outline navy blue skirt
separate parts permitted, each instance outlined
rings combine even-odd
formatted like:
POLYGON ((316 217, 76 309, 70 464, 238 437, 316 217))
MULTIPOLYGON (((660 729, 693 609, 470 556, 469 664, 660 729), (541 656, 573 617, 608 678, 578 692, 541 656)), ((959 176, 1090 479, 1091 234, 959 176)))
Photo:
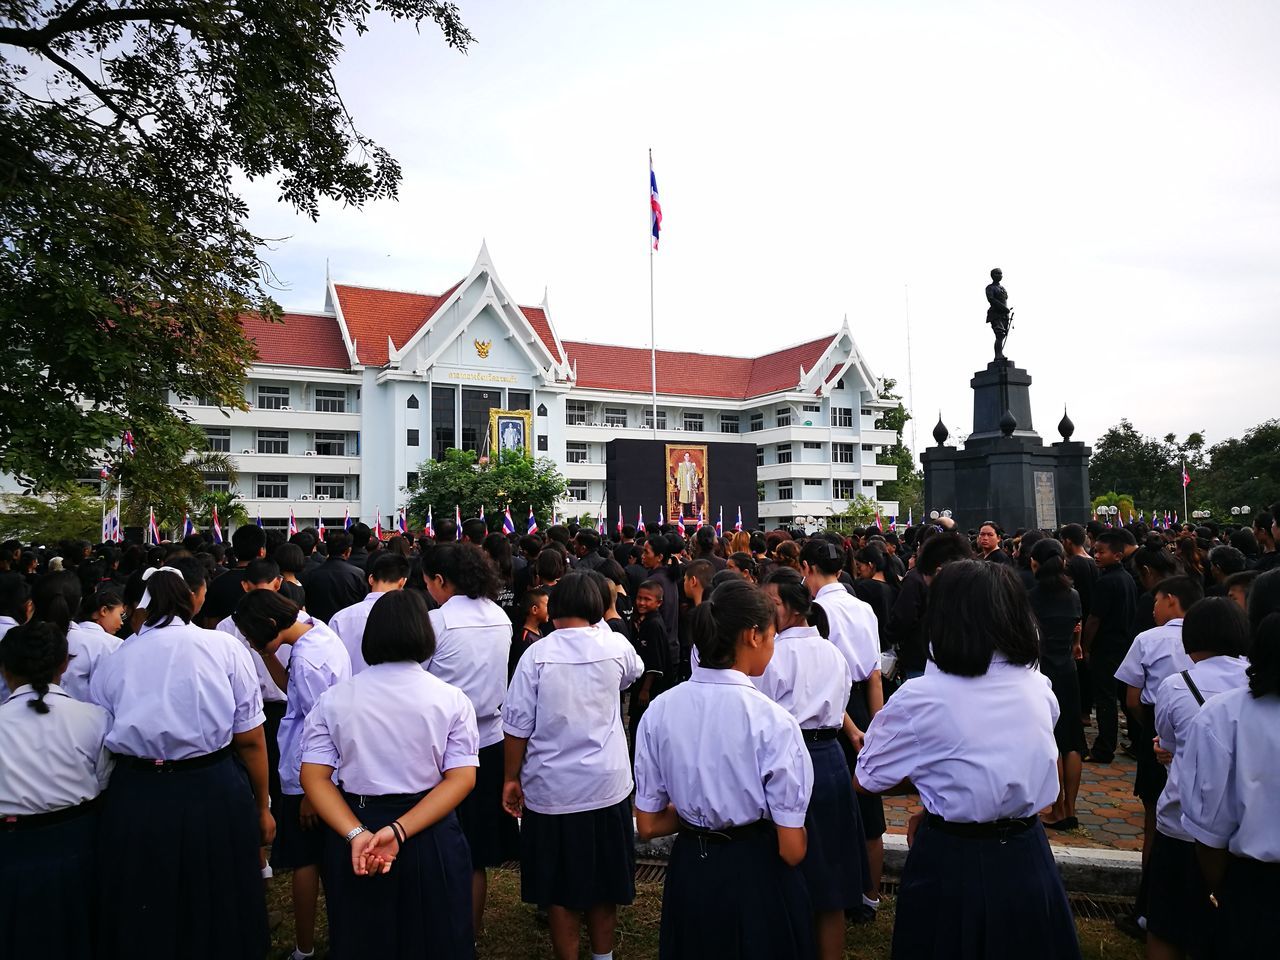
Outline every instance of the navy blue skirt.
POLYGON ((1199 867, 1194 850, 1194 843, 1171 837, 1157 830, 1154 836, 1146 872, 1148 886, 1145 910, 1148 931, 1168 943, 1176 945, 1192 956, 1201 956, 1209 943, 1214 913, 1209 897, 1210 892, 1199 867))
POLYGON ((1079 954, 1075 925, 1064 888, 1041 824, 1037 821, 1029 830, 1003 838, 960 838, 925 823, 920 826, 904 867, 897 903, 892 954, 895 960, 1050 960, 1078 960, 1079 954))
POLYGON ((0 824, 0 957, 61 958, 65 960, 87 960, 95 956, 97 891, 96 848, 99 816, 95 808, 87 808, 85 814, 46 826, 11 831, 0 824))
POLYGON ((776 828, 766 822, 761 829, 733 842, 713 843, 683 832, 674 843, 664 886, 660 934, 659 960, 810 960, 814 955, 812 908, 801 871, 786 864, 778 854, 776 828))
POLYGON ((313 829, 304 829, 301 824, 301 803, 304 795, 282 794, 278 805, 273 804, 272 812, 276 822, 276 836, 271 848, 270 862, 273 869, 287 870, 317 865, 321 862, 327 828, 321 820, 313 829))
POLYGON ((229 753, 211 765, 154 773, 121 763, 115 767, 103 804, 97 857, 104 870, 99 892, 102 957, 126 960, 172 960, 175 956, 197 960, 256 960, 265 956, 268 948, 267 914, 260 862, 261 838, 256 808, 247 773, 229 753))
POLYGON ((814 783, 805 823, 807 834, 807 854, 800 867, 806 883, 814 912, 843 910, 859 905, 869 873, 865 840, 860 813, 843 751, 835 739, 806 744, 813 764, 814 783))
POLYGON ((524 902, 542 905, 555 905, 578 911, 600 904, 631 904, 635 895, 634 827, 630 798, 596 810, 565 814, 543 814, 526 809, 521 822, 520 837, 521 859, 521 895, 524 902))
POLYGON ((479 750, 479 765, 475 787, 459 805, 456 812, 469 845, 473 870, 498 866, 518 858, 520 849, 519 826, 516 819, 508 814, 502 807, 502 793, 504 778, 504 742, 500 741, 479 750))
MULTIPOLYGON (((335 960, 411 960, 429 957, 433 960, 472 960, 474 953, 471 906, 471 860, 465 837, 453 811, 434 826, 407 839, 389 873, 361 877, 354 874, 348 842, 331 830, 327 830, 321 871, 325 889, 329 928, 330 956, 335 960)), ((399 818, 419 801, 402 799, 363 798, 347 795, 346 800, 364 825, 374 832, 399 818)))
POLYGON ((1223 882, 1217 895, 1219 906, 1217 911, 1213 956, 1232 959, 1274 956, 1276 951, 1275 911, 1280 899, 1280 862, 1266 862, 1230 856, 1223 882))
MULTIPOLYGON (((855 799, 858 806, 865 840, 871 841, 882 837, 887 828, 884 812, 883 800, 880 795, 855 792, 855 799)), ((867 681, 858 681, 853 684, 846 711, 856 726, 865 733, 872 719, 868 698, 867 681)), ((838 736, 847 764, 850 774, 856 771, 858 751, 842 732, 838 736)))

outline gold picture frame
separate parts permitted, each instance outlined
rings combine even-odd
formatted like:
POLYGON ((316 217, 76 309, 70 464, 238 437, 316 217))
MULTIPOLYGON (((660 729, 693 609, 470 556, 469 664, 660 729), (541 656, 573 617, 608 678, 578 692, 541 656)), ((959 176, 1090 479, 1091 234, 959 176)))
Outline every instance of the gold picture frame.
POLYGON ((703 445, 673 444, 669 443, 665 447, 664 471, 666 512, 666 520, 673 524, 682 513, 686 522, 697 520, 699 508, 703 511, 704 520, 710 523, 711 507, 708 497, 708 447, 703 445), (682 490, 682 474, 693 474, 695 485, 692 490, 682 490), (683 502, 680 498, 682 492, 692 493, 692 500, 683 502), (693 465, 692 470, 683 469, 681 465, 687 461, 693 465), (690 513, 685 513, 681 503, 688 503, 690 513))
POLYGON ((491 409, 489 430, 490 442, 490 454, 496 460, 503 450, 517 450, 527 457, 533 455, 532 432, 532 412, 528 410, 507 410, 491 409))

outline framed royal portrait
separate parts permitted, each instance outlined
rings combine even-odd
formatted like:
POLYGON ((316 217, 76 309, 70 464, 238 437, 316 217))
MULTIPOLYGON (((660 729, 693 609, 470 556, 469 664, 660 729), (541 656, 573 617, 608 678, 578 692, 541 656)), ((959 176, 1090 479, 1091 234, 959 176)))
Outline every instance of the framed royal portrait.
POLYGON ((494 409, 490 410, 490 449, 494 456, 506 451, 514 451, 526 456, 532 456, 533 446, 531 442, 532 430, 532 415, 530 410, 519 410, 513 411, 494 409))
POLYGON ((711 516, 711 509, 707 498, 708 480, 708 462, 707 445, 666 444, 665 452, 666 515, 668 522, 674 523, 678 517, 683 516, 686 522, 696 521, 701 510, 705 519, 711 516))

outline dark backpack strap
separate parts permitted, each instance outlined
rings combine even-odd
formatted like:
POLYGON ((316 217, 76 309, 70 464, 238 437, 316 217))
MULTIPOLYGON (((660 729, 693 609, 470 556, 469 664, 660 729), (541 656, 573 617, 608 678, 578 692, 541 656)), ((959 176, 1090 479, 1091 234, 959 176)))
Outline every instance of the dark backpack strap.
POLYGON ((1192 679, 1188 670, 1182 670, 1181 675, 1189 690, 1197 702, 1199 706, 1204 706, 1205 699, 1192 679))

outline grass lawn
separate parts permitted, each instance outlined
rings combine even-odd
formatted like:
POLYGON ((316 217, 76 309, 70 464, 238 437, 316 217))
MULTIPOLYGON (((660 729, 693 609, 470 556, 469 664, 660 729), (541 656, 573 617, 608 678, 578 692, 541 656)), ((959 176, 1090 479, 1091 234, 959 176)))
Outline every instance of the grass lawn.
MULTIPOLYGON (((547 930, 535 922, 532 908, 519 901, 519 874, 516 870, 501 869, 491 871, 485 935, 480 940, 481 960, 528 960, 552 957, 547 930)), ((620 911, 616 955, 619 960, 656 960, 662 888, 658 883, 639 883, 635 904, 620 911)), ((1140 960, 1145 954, 1143 946, 1120 933, 1108 922, 1083 920, 1077 923, 1083 956, 1089 960, 1140 960)), ((893 899, 887 896, 875 925, 850 927, 846 957, 855 960, 889 960, 893 917, 893 899)), ((286 957, 294 945, 289 876, 282 873, 269 882, 269 905, 284 914, 284 920, 273 932, 273 957, 286 957)), ((324 911, 320 910, 318 955, 325 956, 324 911)), ((584 932, 581 957, 590 957, 584 932)))

